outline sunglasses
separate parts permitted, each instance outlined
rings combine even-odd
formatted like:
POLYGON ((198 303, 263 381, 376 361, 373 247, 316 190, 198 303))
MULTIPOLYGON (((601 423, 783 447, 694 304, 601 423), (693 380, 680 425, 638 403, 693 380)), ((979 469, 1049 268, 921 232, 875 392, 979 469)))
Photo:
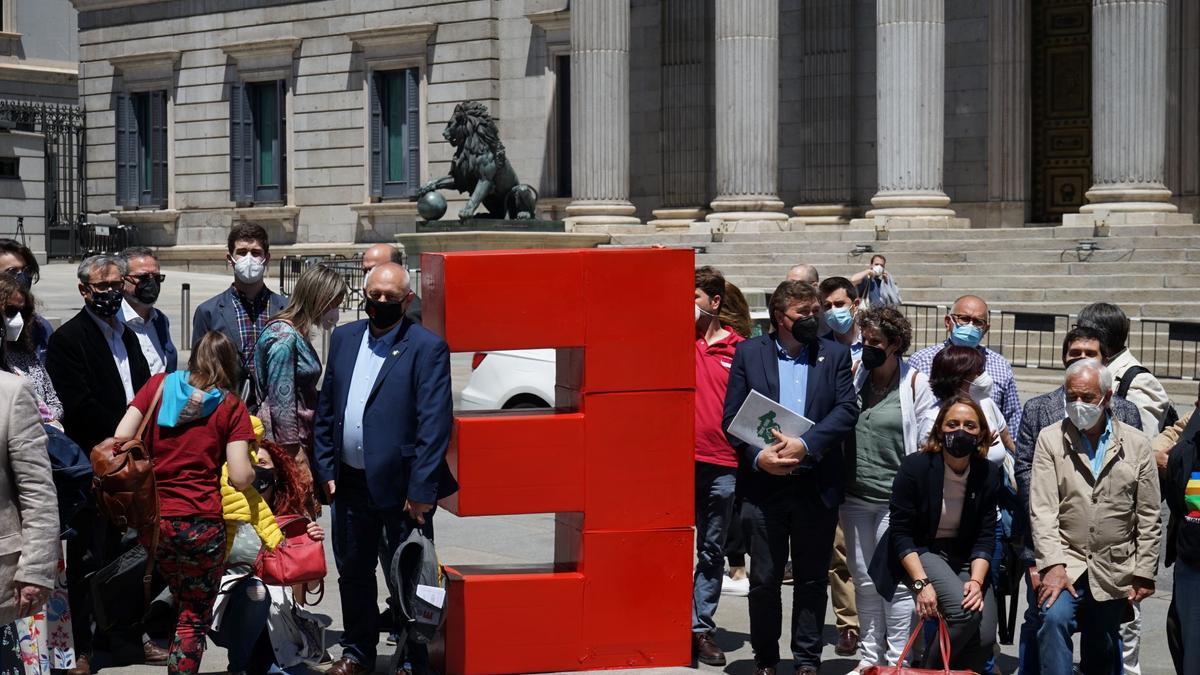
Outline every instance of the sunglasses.
POLYGON ((135 284, 145 280, 154 279, 160 284, 164 282, 167 277, 163 274, 146 273, 139 275, 127 275, 126 278, 134 282, 135 284))

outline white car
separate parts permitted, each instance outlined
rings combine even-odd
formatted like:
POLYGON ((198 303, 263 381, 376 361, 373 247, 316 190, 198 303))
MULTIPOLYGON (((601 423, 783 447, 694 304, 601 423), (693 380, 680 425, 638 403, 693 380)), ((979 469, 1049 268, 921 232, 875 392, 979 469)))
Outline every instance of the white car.
POLYGON ((472 363, 472 373, 461 395, 460 410, 528 409, 553 407, 556 376, 556 353, 554 349, 534 349, 479 352, 474 355, 472 363))

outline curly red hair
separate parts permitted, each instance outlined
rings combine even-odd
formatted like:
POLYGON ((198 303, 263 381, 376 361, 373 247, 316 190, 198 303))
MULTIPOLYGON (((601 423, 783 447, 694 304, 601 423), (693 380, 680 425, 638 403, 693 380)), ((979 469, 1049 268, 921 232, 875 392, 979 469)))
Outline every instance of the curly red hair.
POLYGON ((270 505, 272 512, 277 515, 303 515, 311 518, 313 514, 311 509, 312 495, 305 492, 302 471, 292 455, 284 447, 265 439, 257 443, 259 449, 265 450, 273 462, 276 481, 270 505))

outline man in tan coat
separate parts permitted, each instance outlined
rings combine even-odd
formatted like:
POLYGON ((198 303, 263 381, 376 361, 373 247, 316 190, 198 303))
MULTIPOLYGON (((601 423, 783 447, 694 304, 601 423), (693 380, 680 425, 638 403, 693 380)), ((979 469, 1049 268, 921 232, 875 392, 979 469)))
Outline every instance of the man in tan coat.
POLYGON ((34 397, 20 377, 0 372, 0 625, 32 614, 44 605, 53 586, 60 552, 57 504, 47 449, 47 443, 34 397))
POLYGON ((1031 523, 1037 566, 1043 579, 1037 594, 1044 618, 1038 637, 1042 672, 1046 675, 1069 675, 1073 672, 1071 634, 1081 629, 1081 671, 1089 674, 1120 673, 1119 625, 1134 604, 1154 593, 1160 536, 1160 495, 1157 472, 1148 438, 1110 414, 1112 376, 1101 363, 1089 359, 1074 363, 1066 371, 1065 395, 1068 419, 1044 429, 1038 438, 1033 460, 1030 494, 1031 523), (1077 622, 1079 615, 1087 615, 1087 622, 1077 622))

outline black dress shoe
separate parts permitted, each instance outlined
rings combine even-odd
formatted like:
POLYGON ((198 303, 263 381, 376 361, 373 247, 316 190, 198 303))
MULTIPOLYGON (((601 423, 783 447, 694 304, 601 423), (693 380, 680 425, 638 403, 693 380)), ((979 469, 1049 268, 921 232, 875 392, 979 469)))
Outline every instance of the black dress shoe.
POLYGON ((755 675, 776 675, 776 671, 775 667, 756 667, 755 671, 755 675))
POLYGON ((835 653, 840 656, 848 657, 856 654, 859 646, 859 639, 857 631, 850 629, 840 631, 838 642, 835 647, 835 653))

